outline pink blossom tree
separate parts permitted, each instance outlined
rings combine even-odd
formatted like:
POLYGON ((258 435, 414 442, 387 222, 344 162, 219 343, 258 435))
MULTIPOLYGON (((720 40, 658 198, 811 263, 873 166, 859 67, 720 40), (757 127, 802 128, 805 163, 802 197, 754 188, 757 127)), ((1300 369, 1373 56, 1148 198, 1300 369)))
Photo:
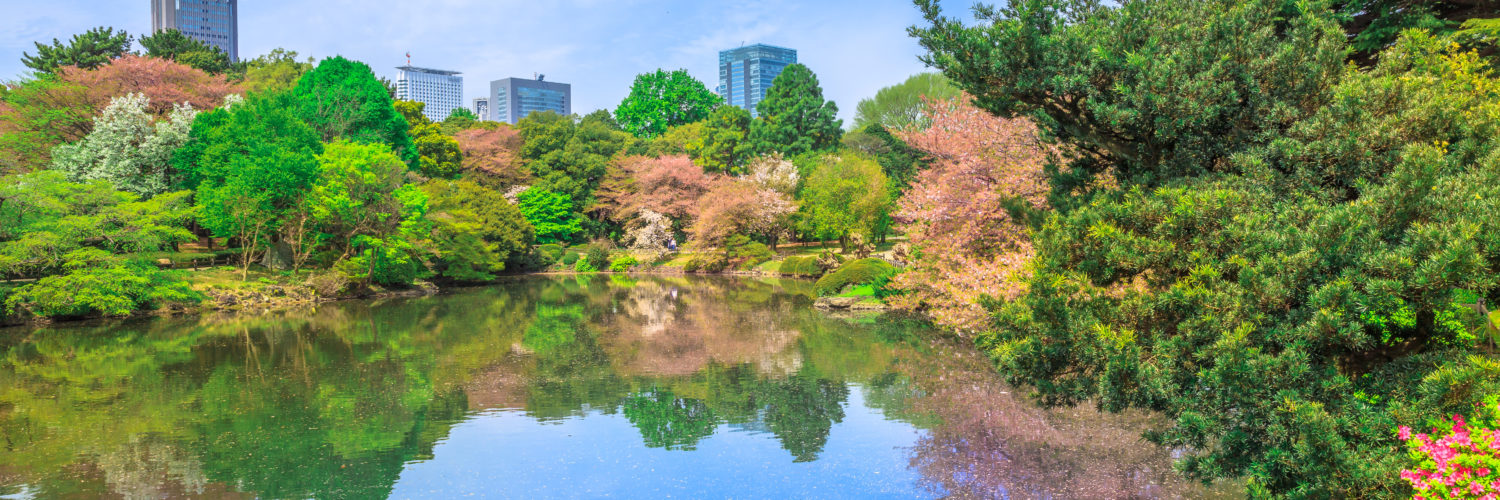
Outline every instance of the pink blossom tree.
POLYGON ((966 331, 982 327, 987 314, 979 301, 986 296, 1010 300, 1024 291, 1019 275, 1033 253, 1026 227, 1005 208, 1012 200, 1036 210, 1046 209, 1047 182, 1042 168, 1052 150, 1038 142, 1036 127, 1027 120, 995 117, 965 101, 927 101, 932 124, 926 129, 899 132, 901 139, 934 157, 933 165, 921 173, 899 202, 895 219, 918 253, 911 266, 895 280, 895 285, 910 292, 894 299, 897 306, 925 310, 939 323, 966 331))
POLYGON ((502 188, 525 184, 530 180, 530 175, 522 163, 519 154, 523 141, 518 130, 507 126, 503 126, 493 130, 487 130, 478 128, 464 130, 455 135, 462 157, 462 167, 465 172, 474 173, 487 184, 502 188))

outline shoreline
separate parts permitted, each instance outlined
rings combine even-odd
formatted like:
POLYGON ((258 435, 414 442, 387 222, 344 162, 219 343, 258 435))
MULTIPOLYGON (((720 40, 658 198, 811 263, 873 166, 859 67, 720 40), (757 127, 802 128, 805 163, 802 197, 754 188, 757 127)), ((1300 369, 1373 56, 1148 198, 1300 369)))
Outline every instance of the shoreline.
MULTIPOLYGON (((793 279, 798 280, 810 280, 806 277, 761 271, 688 272, 673 268, 655 268, 650 270, 621 272, 601 271, 583 273, 565 270, 531 272, 502 275, 493 281, 482 283, 462 283, 452 282, 440 284, 418 280, 411 289, 381 290, 375 292, 335 296, 321 296, 307 284, 270 284, 259 290, 200 290, 206 296, 199 304, 188 306, 174 305, 151 310, 139 310, 125 316, 111 316, 97 315, 58 318, 28 317, 17 319, 0 316, 0 333, 7 329, 40 328, 52 325, 64 325, 95 321, 126 320, 159 317, 169 318, 207 315, 213 313, 266 313, 335 302, 420 297, 438 295, 450 290, 493 286, 507 279, 535 276, 582 276, 599 275, 684 276, 793 279)), ((815 298, 815 309, 833 312, 881 312, 891 310, 888 306, 874 307, 870 304, 853 301, 847 306, 827 304, 832 297, 815 298)))

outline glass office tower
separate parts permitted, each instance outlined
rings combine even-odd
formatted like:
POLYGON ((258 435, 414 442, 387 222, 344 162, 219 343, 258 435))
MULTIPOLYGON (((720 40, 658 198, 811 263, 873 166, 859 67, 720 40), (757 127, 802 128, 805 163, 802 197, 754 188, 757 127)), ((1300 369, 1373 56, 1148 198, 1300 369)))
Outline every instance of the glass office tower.
POLYGON ((756 44, 735 49, 721 51, 719 55, 719 80, 718 93, 728 104, 749 110, 752 116, 756 116, 756 106, 765 96, 775 79, 786 66, 797 63, 797 50, 762 44, 756 44))
POLYGON ((571 114, 571 84, 544 81, 544 77, 539 75, 536 79, 510 78, 492 81, 489 99, 489 116, 485 119, 513 124, 535 111, 551 111, 564 115, 571 114))
POLYGON ((152 33, 169 29, 176 29, 189 37, 219 48, 227 54, 232 62, 238 62, 237 0, 152 0, 152 33))

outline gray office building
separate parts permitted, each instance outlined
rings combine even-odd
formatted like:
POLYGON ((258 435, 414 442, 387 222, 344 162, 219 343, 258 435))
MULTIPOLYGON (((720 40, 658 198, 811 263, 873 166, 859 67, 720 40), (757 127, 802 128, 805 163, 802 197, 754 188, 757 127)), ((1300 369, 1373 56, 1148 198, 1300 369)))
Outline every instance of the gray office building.
POLYGON ((227 54, 232 62, 238 62, 238 19, 237 0, 151 0, 153 33, 169 29, 176 29, 189 37, 219 48, 227 54))
POLYGON ((565 115, 571 114, 571 88, 570 84, 544 81, 544 76, 538 75, 536 79, 508 78, 491 82, 489 103, 489 115, 486 119, 514 124, 531 113, 537 111, 552 111, 565 115))
POLYGON ((716 91, 728 104, 746 109, 756 117, 756 106, 765 96, 775 79, 786 66, 797 63, 797 50, 763 44, 757 44, 719 52, 719 85, 716 91))
POLYGON ((479 97, 473 99, 473 105, 472 110, 480 120, 489 120, 489 97, 479 97))

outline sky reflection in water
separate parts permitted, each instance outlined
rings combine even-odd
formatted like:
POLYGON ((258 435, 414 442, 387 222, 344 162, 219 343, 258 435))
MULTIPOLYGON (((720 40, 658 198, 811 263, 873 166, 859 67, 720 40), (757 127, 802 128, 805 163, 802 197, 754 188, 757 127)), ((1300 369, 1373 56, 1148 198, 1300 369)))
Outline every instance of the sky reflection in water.
POLYGON ((834 318, 812 309, 807 282, 743 279, 543 276, 518 278, 502 285, 418 299, 330 304, 314 309, 261 316, 221 316, 0 331, 0 495, 46 498, 69 496, 330 498, 573 497, 1008 497, 1199 497, 1238 490, 1230 484, 1211 490, 1175 479, 1167 452, 1140 441, 1140 430, 1156 423, 1146 415, 1102 415, 1086 410, 1040 411, 1006 387, 973 348, 935 334, 917 322, 893 317, 834 318))

